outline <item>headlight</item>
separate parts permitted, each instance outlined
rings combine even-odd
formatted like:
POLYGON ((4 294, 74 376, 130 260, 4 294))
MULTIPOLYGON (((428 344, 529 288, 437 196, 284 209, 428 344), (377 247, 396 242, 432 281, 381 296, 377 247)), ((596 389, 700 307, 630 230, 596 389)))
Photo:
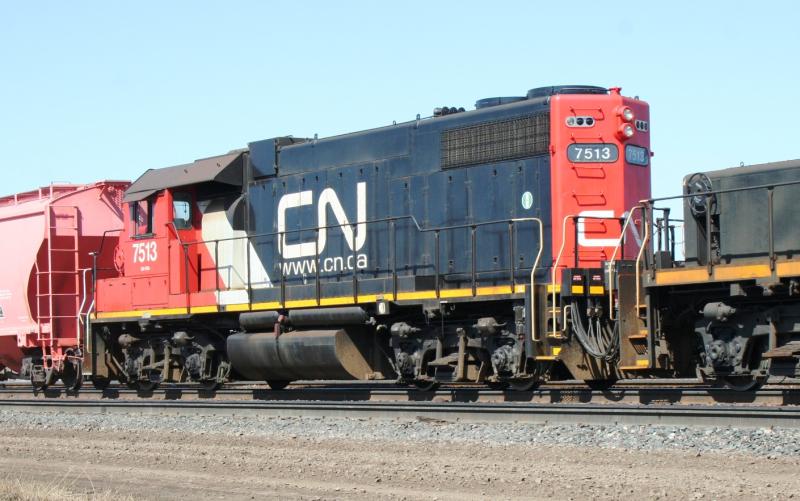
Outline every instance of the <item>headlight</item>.
POLYGON ((623 121, 627 122, 631 122, 634 118, 634 114, 631 108, 627 107, 622 107, 618 112, 618 114, 623 121))
POLYGON ((617 132, 618 137, 623 140, 629 139, 633 137, 635 133, 634 127, 630 124, 626 123, 626 124, 621 125, 617 132))

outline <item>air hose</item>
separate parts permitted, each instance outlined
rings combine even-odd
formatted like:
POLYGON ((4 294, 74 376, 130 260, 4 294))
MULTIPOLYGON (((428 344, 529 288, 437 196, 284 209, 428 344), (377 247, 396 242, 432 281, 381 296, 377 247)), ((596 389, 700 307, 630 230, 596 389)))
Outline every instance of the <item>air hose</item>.
POLYGON ((589 318, 588 331, 584 324, 577 302, 573 302, 569 305, 568 312, 572 331, 586 353, 594 358, 603 360, 610 363, 614 363, 618 359, 619 353, 619 322, 614 322, 612 327, 608 322, 604 322, 599 318, 589 318))

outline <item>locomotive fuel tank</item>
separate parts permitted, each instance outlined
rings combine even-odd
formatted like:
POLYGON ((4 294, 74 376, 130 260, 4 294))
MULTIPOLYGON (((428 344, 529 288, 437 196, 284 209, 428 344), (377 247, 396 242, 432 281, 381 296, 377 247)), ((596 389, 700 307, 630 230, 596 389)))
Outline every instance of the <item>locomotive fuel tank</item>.
POLYGON ((365 328, 369 318, 366 312, 359 307, 295 310, 284 316, 275 311, 242 313, 239 323, 249 332, 241 332, 228 337, 227 346, 228 356, 237 372, 248 379, 272 381, 291 381, 299 379, 363 379, 384 378, 391 369, 385 366, 384 350, 380 349, 381 338, 365 328))
POLYGON ((250 330, 229 336, 227 340, 227 350, 229 358, 238 373, 248 379, 273 382, 303 379, 318 379, 337 380, 385 378, 392 369, 386 366, 384 352, 379 345, 382 339, 365 329, 368 317, 365 311, 357 306, 344 308, 296 310, 284 316, 276 312, 262 312, 246 313, 241 316, 240 324, 250 330))
POLYGON ((371 379, 376 370, 370 363, 365 333, 351 327, 347 329, 302 330, 278 334, 274 332, 240 333, 228 337, 227 344, 228 355, 239 374, 250 380, 289 381, 304 379, 346 380, 353 379, 371 379))

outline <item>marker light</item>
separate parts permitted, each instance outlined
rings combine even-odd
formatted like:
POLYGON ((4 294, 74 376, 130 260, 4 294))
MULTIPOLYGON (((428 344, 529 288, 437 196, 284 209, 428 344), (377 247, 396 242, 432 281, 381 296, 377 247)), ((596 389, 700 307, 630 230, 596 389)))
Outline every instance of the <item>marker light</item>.
POLYGON ((623 107, 618 110, 618 114, 623 121, 627 122, 631 122, 634 118, 634 114, 630 107, 623 107))
POLYGON ((630 124, 627 123, 620 126, 617 132, 618 137, 622 140, 627 140, 634 136, 635 132, 634 127, 630 124))

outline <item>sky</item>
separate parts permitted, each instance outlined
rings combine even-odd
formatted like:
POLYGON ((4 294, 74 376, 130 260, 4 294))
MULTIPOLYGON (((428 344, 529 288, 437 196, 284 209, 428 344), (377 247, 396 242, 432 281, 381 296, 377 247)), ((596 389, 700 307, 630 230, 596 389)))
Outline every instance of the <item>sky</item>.
POLYGON ((529 88, 562 84, 621 86, 625 95, 639 96, 651 105, 653 192, 655 196, 678 195, 684 174, 739 165, 800 158, 800 29, 800 3, 788 1, 550 2, 401 1, 276 2, 260 1, 0 1, 0 167, 4 174, 0 194, 10 194, 57 182, 88 182, 101 179, 135 179, 146 169, 176 165, 246 147, 248 142, 278 136, 325 137, 430 115, 434 107, 445 105, 472 109, 477 98, 525 94, 529 88))

